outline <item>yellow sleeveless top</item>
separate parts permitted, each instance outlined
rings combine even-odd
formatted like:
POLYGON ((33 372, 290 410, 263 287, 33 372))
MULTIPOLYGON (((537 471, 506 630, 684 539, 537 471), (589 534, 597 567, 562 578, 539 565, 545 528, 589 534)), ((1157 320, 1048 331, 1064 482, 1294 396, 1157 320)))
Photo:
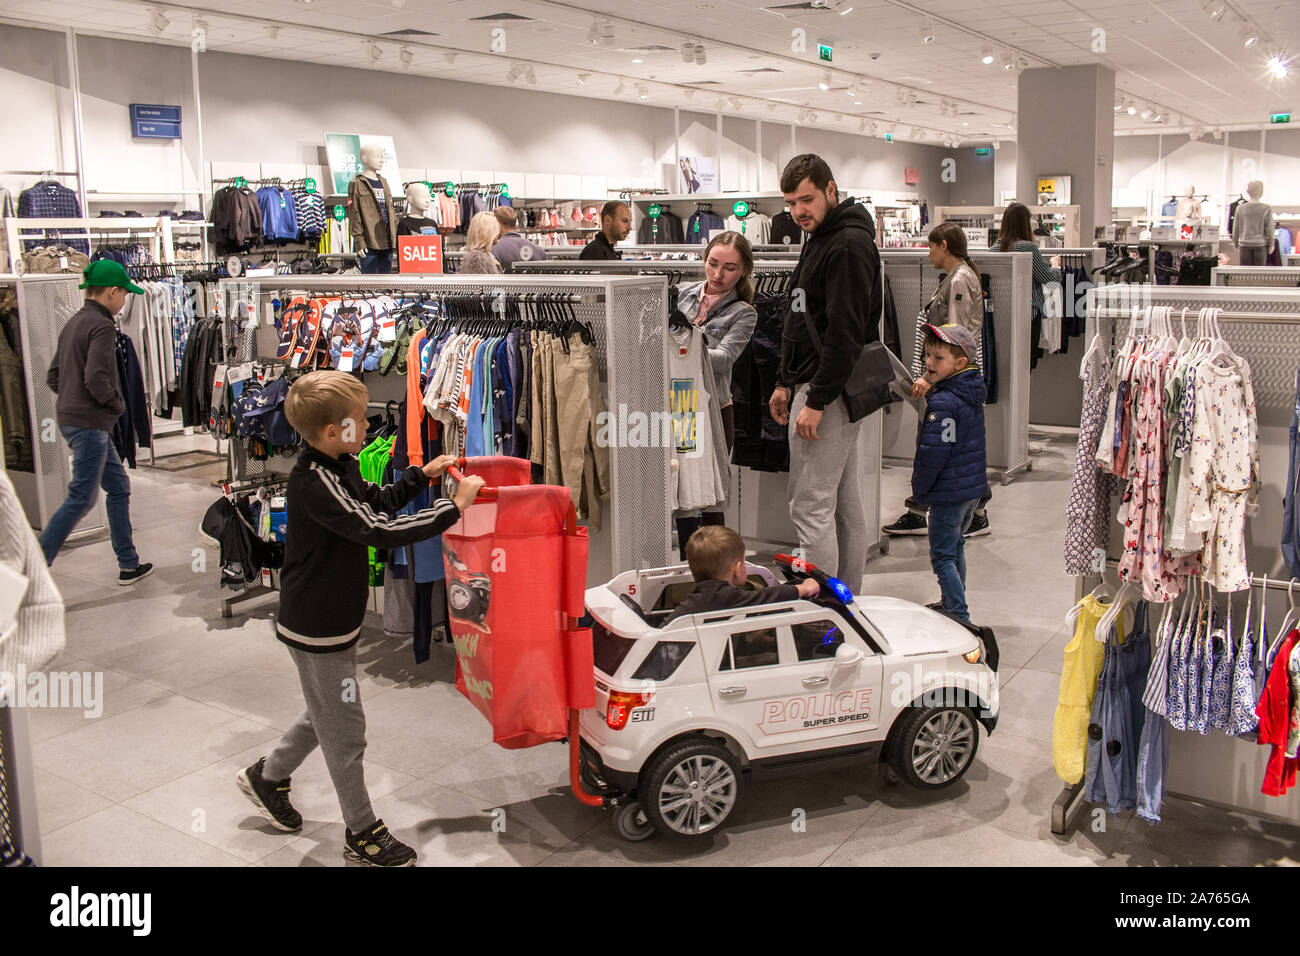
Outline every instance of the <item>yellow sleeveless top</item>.
MULTIPOLYGON (((1084 776, 1087 742, 1087 731, 1092 703, 1104 659, 1104 644, 1096 639, 1096 627, 1110 606, 1089 595, 1083 598, 1073 637, 1065 649, 1053 729, 1053 761, 1056 773, 1067 784, 1077 784, 1084 776)), ((1117 618, 1117 632, 1125 633, 1123 611, 1117 618)))

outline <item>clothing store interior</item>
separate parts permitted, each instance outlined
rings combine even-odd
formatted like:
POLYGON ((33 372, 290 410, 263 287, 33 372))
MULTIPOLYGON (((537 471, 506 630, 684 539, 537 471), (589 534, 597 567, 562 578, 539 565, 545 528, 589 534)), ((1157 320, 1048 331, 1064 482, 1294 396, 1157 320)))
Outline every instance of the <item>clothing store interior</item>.
POLYGON ((0 0, 0 330, 0 863, 68 867, 639 865, 1236 867, 1300 863, 1300 250, 1300 128, 1292 128, 1300 22, 1272 0, 1145 0, 1141 4, 840 0, 773 6, 727 0, 459 3, 448 0, 0 0))

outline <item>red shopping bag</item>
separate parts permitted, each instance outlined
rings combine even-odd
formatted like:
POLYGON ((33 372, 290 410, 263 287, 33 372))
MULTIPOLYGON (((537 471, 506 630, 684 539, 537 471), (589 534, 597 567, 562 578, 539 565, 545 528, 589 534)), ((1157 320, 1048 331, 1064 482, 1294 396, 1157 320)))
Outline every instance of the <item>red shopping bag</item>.
POLYGON ((587 559, 586 529, 578 529, 571 496, 567 488, 528 484, 530 470, 528 461, 497 457, 468 459, 463 473, 480 475, 490 483, 456 524, 442 535, 452 635, 457 654, 456 686, 492 724, 494 742, 512 750, 567 737, 569 709, 595 706, 591 632, 575 625, 582 615, 587 559))

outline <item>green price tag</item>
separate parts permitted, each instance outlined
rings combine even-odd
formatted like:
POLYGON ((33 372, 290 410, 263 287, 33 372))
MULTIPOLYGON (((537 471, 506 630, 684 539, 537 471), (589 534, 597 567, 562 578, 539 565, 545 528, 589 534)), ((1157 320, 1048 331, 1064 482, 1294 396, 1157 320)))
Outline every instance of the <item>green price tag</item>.
POLYGON ((693 233, 700 233, 700 220, 697 219, 693 227, 693 233))
POLYGON ((341 204, 338 204, 333 207, 333 216, 336 221, 343 221, 346 217, 346 213, 345 206, 341 204))
POLYGON ((247 178, 240 176, 235 178, 234 185, 238 188, 243 188, 247 187, 248 183, 247 178))
POLYGON ((649 205, 647 212, 648 216, 653 219, 657 219, 661 216, 662 212, 661 206, 656 203, 649 205))
POLYGON ((507 198, 510 198, 510 194, 508 185, 502 184, 500 196, 507 198))
POLYGON ((452 183, 448 183, 446 186, 444 191, 446 196, 453 198, 455 197, 455 185, 452 183))
POLYGON ((733 206, 733 214, 739 218, 745 218, 750 212, 750 207, 748 203, 744 201, 737 201, 733 206))
POLYGON ((315 179, 311 178, 307 178, 304 183, 304 190, 308 193, 315 193, 317 189, 317 184, 315 179))

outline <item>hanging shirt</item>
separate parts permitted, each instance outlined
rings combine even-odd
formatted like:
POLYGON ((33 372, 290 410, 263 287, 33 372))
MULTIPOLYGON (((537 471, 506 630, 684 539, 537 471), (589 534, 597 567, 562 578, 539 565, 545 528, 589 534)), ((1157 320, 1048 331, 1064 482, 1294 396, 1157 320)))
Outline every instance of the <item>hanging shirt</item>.
POLYGON ((672 511, 691 511, 714 506, 725 500, 726 491, 714 443, 715 433, 720 436, 722 429, 718 401, 708 387, 712 385, 713 376, 704 356, 705 352, 701 333, 694 327, 670 329, 669 358, 669 404, 673 433, 673 465, 677 481, 670 481, 672 511))

